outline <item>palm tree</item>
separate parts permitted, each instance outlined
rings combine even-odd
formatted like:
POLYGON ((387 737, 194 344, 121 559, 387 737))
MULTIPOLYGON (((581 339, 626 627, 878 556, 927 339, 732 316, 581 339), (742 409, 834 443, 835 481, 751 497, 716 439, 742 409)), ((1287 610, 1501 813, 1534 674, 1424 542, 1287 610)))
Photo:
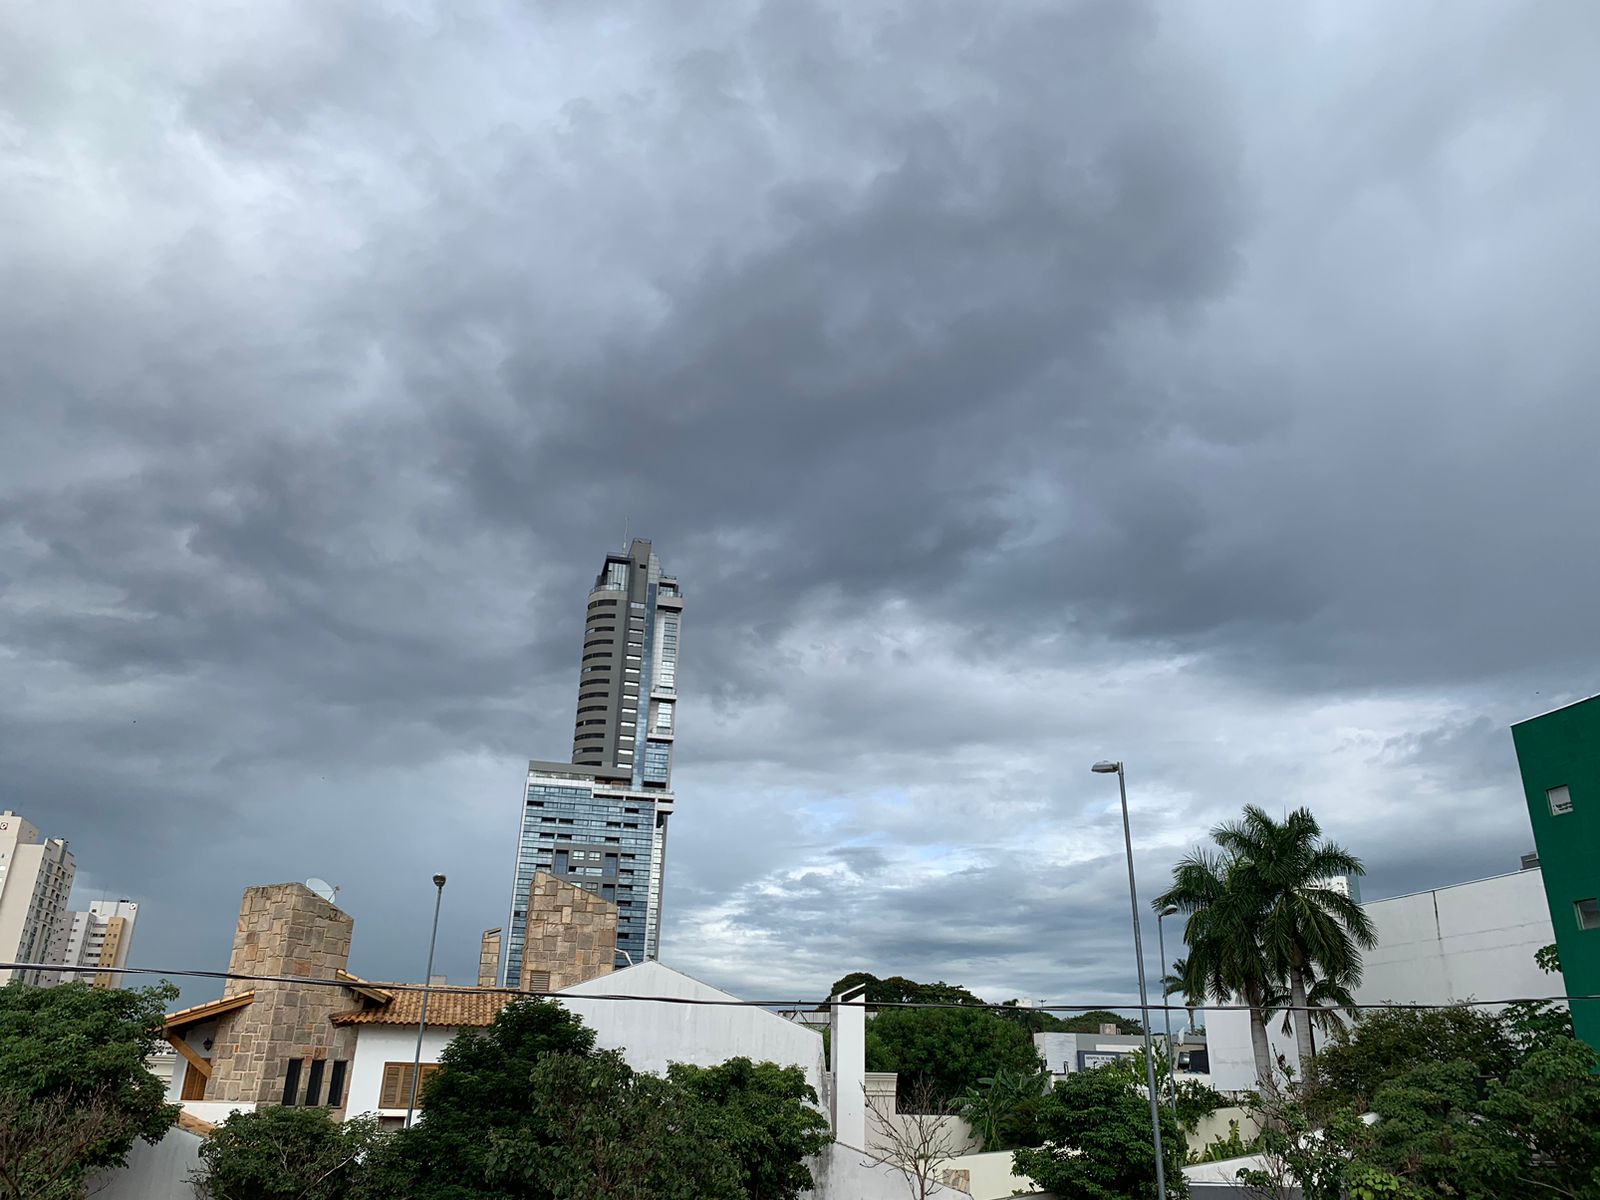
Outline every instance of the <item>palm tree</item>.
POLYGON ((1253 1052, 1259 1082, 1265 1089, 1273 1085, 1272 1058, 1266 1027, 1266 1011, 1276 989, 1272 967, 1259 942, 1260 903, 1244 886, 1249 880, 1232 857, 1198 849, 1181 860, 1174 869, 1173 886, 1152 903, 1158 910, 1172 904, 1188 914, 1184 936, 1189 952, 1181 961, 1179 988, 1192 1002, 1242 1003, 1248 1008, 1253 1052))
MULTIPOLYGON (((1355 1017, 1355 1001, 1348 989, 1337 981, 1319 977, 1313 981, 1307 991, 1308 1014, 1313 1028, 1312 1049, 1315 1054, 1315 1032, 1320 1030, 1325 1037, 1331 1037, 1345 1026, 1339 1012, 1355 1017)), ((1286 1036, 1292 1033, 1293 1009, 1285 1010, 1281 1029, 1286 1036)), ((1282 1005, 1289 998, 1281 994, 1277 1001, 1282 1005)))
POLYGON ((1184 995, 1187 1018, 1186 1032, 1194 1029, 1195 1010, 1205 1003, 1205 995, 1190 994, 1184 979, 1188 969, 1187 958, 1174 961, 1162 978, 1163 998, 1179 995, 1184 995))
POLYGON ((1287 981, 1302 1072, 1309 1072, 1314 1059, 1308 991, 1318 975, 1334 981, 1345 991, 1359 985, 1361 977, 1361 951, 1377 945, 1373 925, 1359 904, 1331 884, 1335 878, 1365 874, 1362 862, 1343 847, 1322 839, 1320 826, 1308 808, 1295 809, 1281 823, 1256 806, 1246 806, 1241 820, 1217 826, 1212 837, 1238 871, 1240 886, 1258 905, 1257 941, 1274 978, 1287 981))

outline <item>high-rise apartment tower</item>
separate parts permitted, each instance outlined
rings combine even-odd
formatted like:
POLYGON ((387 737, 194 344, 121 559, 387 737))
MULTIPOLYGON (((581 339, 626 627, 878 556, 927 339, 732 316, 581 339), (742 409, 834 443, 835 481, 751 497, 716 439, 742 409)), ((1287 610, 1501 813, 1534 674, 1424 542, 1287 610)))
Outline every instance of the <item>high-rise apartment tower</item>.
MULTIPOLYGON (((75 873, 75 863, 64 839, 42 837, 38 828, 11 810, 0 811, 0 961, 27 963, 52 962, 53 941, 63 921, 75 873)), ((41 983, 42 971, 0 970, 0 984, 19 979, 28 983, 41 983)))
POLYGON ((137 903, 125 899, 116 901, 93 901, 87 910, 63 913, 58 928, 49 961, 69 967, 99 967, 93 972, 83 970, 46 973, 41 982, 47 986, 67 982, 85 982, 100 987, 121 987, 122 976, 118 968, 126 966, 138 911, 137 903))
POLYGON ((501 979, 512 987, 520 981, 531 891, 536 871, 554 875, 618 905, 616 966, 658 956, 667 821, 674 807, 671 774, 682 597, 676 578, 664 575, 650 542, 635 538, 625 553, 608 554, 588 598, 580 665, 571 763, 530 760, 524 792, 515 878, 501 979))

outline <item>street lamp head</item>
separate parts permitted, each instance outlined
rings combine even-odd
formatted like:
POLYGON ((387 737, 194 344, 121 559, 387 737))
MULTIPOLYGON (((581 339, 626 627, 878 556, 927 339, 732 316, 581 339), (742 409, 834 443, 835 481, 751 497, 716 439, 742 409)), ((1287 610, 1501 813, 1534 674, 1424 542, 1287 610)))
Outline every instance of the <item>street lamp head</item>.
POLYGON ((441 889, 445 886, 446 880, 446 875, 442 874, 436 874, 432 877, 434 885, 441 889))
POLYGON ((1177 915, 1180 911, 1179 907, 1174 904, 1169 904, 1160 911, 1158 915, 1161 918, 1177 915))
POLYGON ((1120 762, 1103 760, 1094 763, 1091 769, 1094 773, 1101 773, 1106 774, 1113 773, 1117 773, 1123 768, 1120 762))

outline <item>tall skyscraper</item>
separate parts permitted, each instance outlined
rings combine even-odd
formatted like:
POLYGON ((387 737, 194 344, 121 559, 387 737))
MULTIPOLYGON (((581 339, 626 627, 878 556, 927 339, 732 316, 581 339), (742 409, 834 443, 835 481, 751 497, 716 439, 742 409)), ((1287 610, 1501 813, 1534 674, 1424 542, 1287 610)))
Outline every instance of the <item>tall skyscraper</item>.
MULTIPOLYGON (((0 961, 34 963, 51 962, 52 940, 62 922, 75 873, 74 861, 64 839, 42 837, 38 828, 8 808, 0 814, 0 961)), ((0 970, 0 985, 18 979, 30 983, 41 983, 42 971, 0 970)))
POLYGON ((665 576, 648 540, 634 539, 625 553, 609 553, 588 597, 580 665, 571 763, 530 760, 524 792, 515 878, 501 979, 511 987, 521 980, 530 889, 535 871, 550 873, 618 905, 617 966, 657 957, 667 825, 675 800, 671 787, 671 757, 674 737, 678 649, 683 601, 676 578, 665 576))
POLYGON ((138 910, 137 903, 124 899, 116 901, 93 901, 87 910, 64 913, 58 927, 48 961, 71 967, 99 967, 98 971, 62 971, 45 974, 41 982, 47 985, 69 982, 87 982, 99 987, 121 987, 121 975, 118 969, 126 965, 138 910))

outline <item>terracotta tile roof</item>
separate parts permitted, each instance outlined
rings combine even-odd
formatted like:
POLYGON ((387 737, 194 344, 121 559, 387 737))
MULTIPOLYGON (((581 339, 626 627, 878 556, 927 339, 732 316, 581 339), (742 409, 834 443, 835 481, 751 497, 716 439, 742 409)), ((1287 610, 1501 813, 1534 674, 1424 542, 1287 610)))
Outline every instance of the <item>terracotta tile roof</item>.
POLYGON ((366 980, 354 975, 343 969, 336 969, 335 976, 345 982, 347 986, 364 998, 379 1003, 387 1003, 393 998, 393 994, 380 988, 366 980))
MULTIPOLYGON (((463 989, 446 991, 438 990, 429 993, 428 1026, 455 1027, 485 1027, 491 1024, 498 1012, 516 997, 516 993, 500 989, 463 989)), ((420 1019, 423 994, 419 991, 397 991, 387 1004, 333 1015, 330 1020, 339 1025, 362 1024, 417 1025, 420 1019)))
POLYGON ((165 1031, 173 1031, 192 1024, 206 1020, 252 1003, 254 994, 253 990, 190 1007, 167 1015, 164 1020, 165 1031))

